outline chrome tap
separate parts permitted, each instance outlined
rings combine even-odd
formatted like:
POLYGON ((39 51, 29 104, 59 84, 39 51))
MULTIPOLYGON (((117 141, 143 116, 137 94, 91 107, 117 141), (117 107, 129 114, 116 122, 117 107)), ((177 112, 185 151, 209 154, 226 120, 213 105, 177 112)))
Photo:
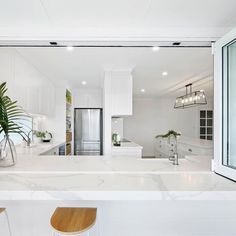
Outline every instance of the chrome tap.
MULTIPOLYGON (((176 136, 172 137, 174 138, 174 143, 172 143, 170 144, 171 148, 170 152, 174 154, 171 155, 170 153, 169 160, 172 161, 173 165, 179 165, 178 157, 177 146, 177 140, 176 136)), ((170 143, 170 138, 169 141, 170 143)))
POLYGON ((174 153, 174 155, 169 157, 169 160, 173 162, 173 165, 179 165, 178 158, 178 153, 174 153))

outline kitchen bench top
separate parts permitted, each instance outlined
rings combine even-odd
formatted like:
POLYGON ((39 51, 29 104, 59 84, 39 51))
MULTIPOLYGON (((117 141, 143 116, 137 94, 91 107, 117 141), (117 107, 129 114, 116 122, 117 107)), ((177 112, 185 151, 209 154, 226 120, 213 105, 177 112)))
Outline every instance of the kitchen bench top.
POLYGON ((220 176, 210 171, 210 166, 206 166, 200 170, 200 165, 189 165, 193 162, 200 163, 206 161, 206 157, 200 157, 196 160, 190 158, 181 160, 179 166, 173 166, 167 159, 163 160, 150 160, 104 157, 97 156, 83 157, 68 156, 64 157, 58 156, 36 156, 34 157, 30 156, 19 156, 17 166, 0 169, 0 200, 77 200, 81 199, 90 200, 236 200, 236 183, 220 176))

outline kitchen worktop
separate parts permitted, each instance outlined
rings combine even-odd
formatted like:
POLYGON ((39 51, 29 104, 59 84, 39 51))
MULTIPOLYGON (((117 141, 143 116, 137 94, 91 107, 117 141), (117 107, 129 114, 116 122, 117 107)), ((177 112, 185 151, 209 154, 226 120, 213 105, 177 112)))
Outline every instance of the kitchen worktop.
POLYGON ((144 148, 140 145, 131 141, 126 141, 128 142, 121 142, 121 145, 119 146, 113 146, 115 145, 111 146, 115 149, 128 148, 138 148, 142 149, 144 148))
POLYGON ((37 156, 33 157, 24 155, 19 157, 18 163, 14 167, 4 168, 0 169, 0 200, 52 200, 56 199, 65 200, 77 200, 81 199, 94 200, 162 200, 236 200, 236 183, 217 175, 210 171, 210 164, 206 157, 196 157, 196 160, 190 159, 186 159, 180 160, 180 166, 173 166, 167 159, 163 160, 128 159, 119 157, 113 158, 109 156, 100 157, 100 156, 81 157, 69 156, 64 157, 60 156, 37 156), (204 162, 204 166, 199 166, 204 162))
POLYGON ((203 148, 207 148, 212 149, 213 147, 213 141, 211 140, 200 139, 194 138, 185 137, 181 137, 178 139, 178 143, 187 144, 193 146, 195 146, 203 148))
POLYGON ((52 141, 50 142, 42 142, 35 144, 33 144, 29 147, 22 146, 22 144, 16 146, 17 155, 20 156, 30 156, 45 155, 43 154, 51 150, 64 144, 65 144, 65 141, 52 141))
POLYGON ((165 173, 171 173, 178 172, 176 173, 197 172, 209 172, 211 169, 211 157, 205 156, 190 156, 179 160, 180 165, 177 166, 172 164, 168 159, 150 159, 132 158, 122 157, 100 156, 53 156, 39 155, 41 156, 23 155, 18 155, 18 161, 16 165, 8 168, 0 168, 0 173, 63 173, 86 174, 113 174, 117 173, 121 174, 137 173, 135 174, 165 173))

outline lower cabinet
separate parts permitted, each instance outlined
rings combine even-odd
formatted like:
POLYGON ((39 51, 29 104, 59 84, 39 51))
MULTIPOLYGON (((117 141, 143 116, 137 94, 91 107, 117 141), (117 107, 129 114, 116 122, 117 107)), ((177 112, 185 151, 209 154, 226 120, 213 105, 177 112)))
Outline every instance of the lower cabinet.
POLYGON ((41 154, 42 155, 59 155, 59 147, 54 147, 56 148, 53 148, 41 154))
MULTIPOLYGON (((185 139, 187 140, 182 140, 178 141, 177 147, 177 151, 179 156, 179 158, 185 158, 185 156, 197 155, 208 156, 212 156, 213 154, 213 144, 212 146, 208 143, 200 142, 196 139, 197 140, 185 139)), ((154 147, 155 153, 155 157, 158 158, 168 158, 172 153, 173 155, 172 149, 173 147, 168 143, 168 139, 164 139, 158 138, 155 143, 155 149, 154 147)), ((212 142, 207 140, 206 142, 212 142)))
POLYGON ((117 147, 113 147, 112 150, 112 156, 117 157, 131 157, 142 158, 142 148, 127 148, 117 147))

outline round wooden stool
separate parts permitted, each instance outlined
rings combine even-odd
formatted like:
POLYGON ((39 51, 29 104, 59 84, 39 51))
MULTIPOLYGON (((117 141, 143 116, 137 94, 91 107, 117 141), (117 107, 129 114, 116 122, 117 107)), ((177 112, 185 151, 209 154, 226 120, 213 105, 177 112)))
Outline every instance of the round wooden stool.
POLYGON ((58 207, 54 212, 51 218, 51 225, 53 228, 53 235, 78 235, 86 232, 88 236, 89 235, 90 229, 95 225, 97 216, 97 208, 64 208, 58 207))
POLYGON ((7 213, 6 208, 0 208, 0 214, 3 214, 1 213, 5 214, 5 215, 7 222, 9 233, 10 236, 12 236, 12 234, 10 226, 9 218, 7 213))

